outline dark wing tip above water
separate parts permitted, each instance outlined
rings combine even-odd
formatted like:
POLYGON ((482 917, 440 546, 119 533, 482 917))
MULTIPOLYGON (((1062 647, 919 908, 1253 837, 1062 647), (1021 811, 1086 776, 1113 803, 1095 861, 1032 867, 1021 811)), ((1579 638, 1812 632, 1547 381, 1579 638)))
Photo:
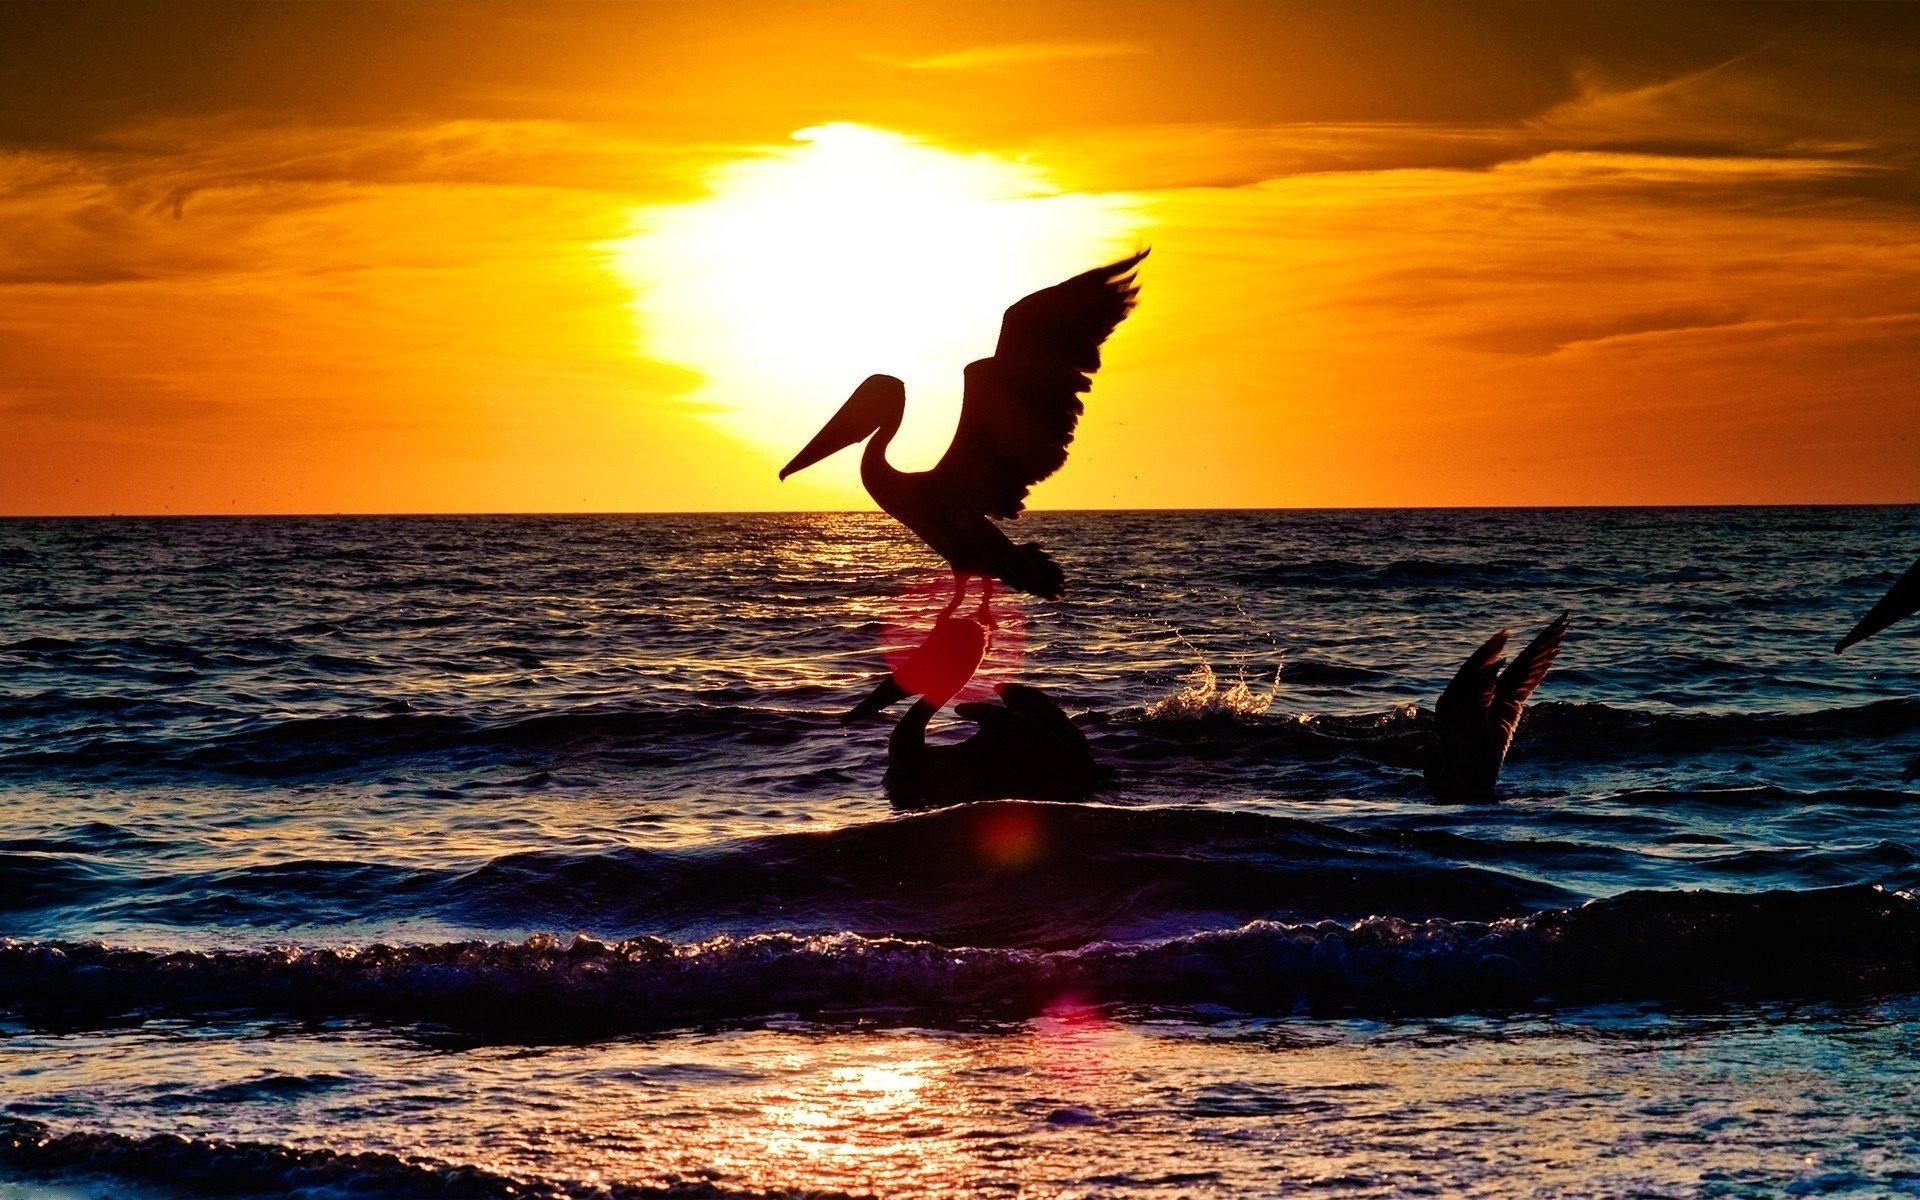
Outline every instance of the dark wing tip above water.
POLYGON ((1835 646, 1835 653, 1843 652, 1852 645, 1884 629, 1898 621, 1920 610, 1920 560, 1919 559, 1835 646))
POLYGON ((1492 709, 1492 717, 1502 737, 1510 743, 1526 702, 1545 677, 1561 649, 1571 614, 1564 611, 1520 651, 1500 676, 1492 709))
POLYGON ((1509 631, 1503 629, 1488 639, 1467 658, 1443 692, 1435 706, 1436 718, 1444 722, 1451 719, 1452 713, 1477 718, 1488 710, 1494 699, 1499 679, 1500 658, 1509 637, 1509 631))

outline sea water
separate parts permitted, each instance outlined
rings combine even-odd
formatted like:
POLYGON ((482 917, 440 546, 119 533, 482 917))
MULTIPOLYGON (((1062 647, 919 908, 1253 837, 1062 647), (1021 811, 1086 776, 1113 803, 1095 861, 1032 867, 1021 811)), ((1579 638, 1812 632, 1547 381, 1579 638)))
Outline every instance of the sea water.
MULTIPOLYGON (((994 646, 970 699, 1009 679, 1041 686, 1070 712, 1118 783, 1091 806, 1001 802, 895 815, 880 790, 889 723, 838 721, 946 597, 938 562, 885 517, 862 515, 4 521, 0 543, 0 1193, 625 1196, 677 1184, 688 1194, 1075 1195, 1731 1195, 1919 1193, 1920 819, 1900 771, 1920 750, 1920 625, 1900 625, 1836 657, 1831 645, 1920 552, 1920 511, 1906 508, 1030 514, 1015 529, 1053 552, 1069 578, 1062 602, 996 595, 994 646), (1421 783, 1418 746, 1436 696, 1471 649, 1504 627, 1517 645, 1563 610, 1573 627, 1522 728, 1493 803, 1437 805, 1421 783)), ((970 726, 945 715, 932 736, 953 741, 970 726)))

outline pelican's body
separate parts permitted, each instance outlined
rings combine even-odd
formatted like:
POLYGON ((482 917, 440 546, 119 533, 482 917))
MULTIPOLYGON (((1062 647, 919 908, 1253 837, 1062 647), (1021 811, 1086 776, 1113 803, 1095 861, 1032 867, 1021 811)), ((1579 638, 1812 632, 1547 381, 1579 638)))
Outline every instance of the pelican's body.
POLYGON ((971 737, 953 746, 928 746, 925 740, 927 725, 938 706, 918 700, 896 726, 890 738, 885 788, 895 807, 919 808, 995 799, 1086 800, 1108 782, 1109 774, 1098 765, 1086 740, 1061 709, 1035 687, 1007 683, 998 689, 1002 702, 960 704, 955 712, 979 726, 971 737))
POLYGON ((950 564, 956 575, 956 606, 970 577, 999 580, 1016 589, 1050 599, 1062 595, 1064 582, 1058 566, 1035 544, 1015 545, 993 520, 1018 518, 1029 488, 1063 465, 1104 340, 1132 308, 1137 291, 1132 273, 1145 251, 1025 297, 1007 310, 994 355, 966 367, 962 415, 951 446, 929 471, 904 472, 889 464, 886 452, 904 417, 905 391, 902 381, 887 375, 869 376, 805 448, 779 473, 782 479, 864 439, 860 478, 872 498, 950 564))
POLYGON ((1425 777, 1436 798, 1450 803, 1491 799, 1527 700, 1546 675, 1561 647, 1569 617, 1564 613, 1538 635, 1507 665, 1499 658, 1509 635, 1504 629, 1482 644, 1464 663, 1435 705, 1434 731, 1426 748, 1425 777))

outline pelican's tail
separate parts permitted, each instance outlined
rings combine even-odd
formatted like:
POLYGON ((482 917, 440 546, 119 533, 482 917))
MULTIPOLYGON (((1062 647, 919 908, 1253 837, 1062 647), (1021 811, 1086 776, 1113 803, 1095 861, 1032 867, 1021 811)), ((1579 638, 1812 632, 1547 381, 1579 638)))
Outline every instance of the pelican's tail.
POLYGON ((1035 543, 1030 542, 1011 547, 999 577, 1010 587, 1046 599, 1059 599, 1064 593, 1064 576, 1057 564, 1035 543))

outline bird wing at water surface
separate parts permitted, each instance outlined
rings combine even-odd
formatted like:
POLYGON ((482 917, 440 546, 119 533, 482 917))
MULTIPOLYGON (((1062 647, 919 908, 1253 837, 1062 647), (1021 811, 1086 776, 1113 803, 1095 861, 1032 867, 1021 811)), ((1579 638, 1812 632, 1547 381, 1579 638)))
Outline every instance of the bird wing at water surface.
POLYGON ((1920 610, 1920 561, 1916 561, 1882 598, 1867 612, 1835 647, 1835 652, 1842 652, 1852 645, 1920 610))
POLYGON ((1100 367, 1100 346, 1133 308, 1138 290, 1134 271, 1148 252, 1144 251, 1023 297, 1006 311, 994 356, 967 366, 961 418, 950 446, 931 474, 949 497, 991 517, 1018 517, 1030 487, 1056 472, 1065 461, 1083 406, 1080 396, 1091 387, 1090 375, 1100 367))
POLYGON ((1499 676, 1489 710, 1489 719, 1502 757, 1510 746, 1526 703, 1548 672, 1561 648, 1571 614, 1563 613, 1538 634, 1512 661, 1499 676))
POLYGON ((1437 796, 1448 801, 1490 797, 1528 699, 1543 680, 1560 649, 1570 616, 1564 613, 1538 634, 1509 664, 1501 659, 1510 634, 1504 629, 1487 640, 1464 662, 1435 705, 1434 733, 1426 775, 1437 796))
POLYGON ((1436 730, 1443 744, 1459 744, 1460 740, 1484 737, 1489 712, 1494 702, 1500 681, 1501 656, 1509 637, 1508 630, 1501 630, 1486 641, 1463 663, 1436 703, 1434 711, 1436 730))

